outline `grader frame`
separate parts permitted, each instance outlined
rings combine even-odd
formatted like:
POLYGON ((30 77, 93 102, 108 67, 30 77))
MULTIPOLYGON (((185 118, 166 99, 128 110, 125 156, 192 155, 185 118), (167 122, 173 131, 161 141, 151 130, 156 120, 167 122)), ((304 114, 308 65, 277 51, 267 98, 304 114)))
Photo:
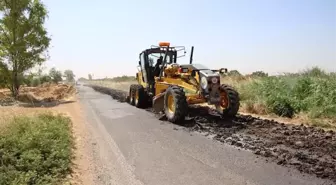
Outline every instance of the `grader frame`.
POLYGON ((224 68, 217 70, 211 70, 204 66, 199 64, 192 64, 194 47, 192 47, 189 64, 181 65, 177 64, 178 51, 185 51, 184 47, 170 47, 170 43, 166 42, 161 42, 158 47, 147 49, 140 53, 139 58, 139 70, 136 74, 137 84, 130 85, 129 96, 130 104, 140 108, 152 106, 156 112, 164 112, 170 122, 174 122, 183 121, 188 112, 188 105, 193 104, 206 103, 210 105, 215 105, 217 111, 224 116, 235 116, 239 108, 239 94, 231 87, 224 84, 220 84, 220 75, 228 70, 224 68), (150 61, 149 54, 161 54, 155 66, 153 66, 153 61, 150 61))

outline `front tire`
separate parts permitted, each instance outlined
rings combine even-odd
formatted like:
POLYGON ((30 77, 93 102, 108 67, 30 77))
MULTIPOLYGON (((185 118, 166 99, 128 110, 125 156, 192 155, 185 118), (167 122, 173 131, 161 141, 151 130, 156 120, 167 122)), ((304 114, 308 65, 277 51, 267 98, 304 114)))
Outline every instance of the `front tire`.
POLYGON ((173 123, 177 123, 183 121, 184 121, 186 114, 187 116, 188 108, 188 104, 186 100, 185 91, 184 93, 183 88, 176 86, 170 86, 166 91, 164 97, 164 111, 168 121, 172 122, 173 123))
POLYGON ((224 117, 233 117, 237 115, 240 105, 240 100, 239 93, 232 87, 228 85, 223 84, 220 86, 221 96, 221 103, 222 104, 216 105, 216 110, 224 117))

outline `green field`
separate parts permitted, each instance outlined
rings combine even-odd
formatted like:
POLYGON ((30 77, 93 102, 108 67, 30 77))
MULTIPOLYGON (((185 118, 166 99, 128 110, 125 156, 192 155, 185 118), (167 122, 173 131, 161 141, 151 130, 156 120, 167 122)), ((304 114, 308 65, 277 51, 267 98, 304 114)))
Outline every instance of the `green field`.
POLYGON ((296 117, 308 118, 311 123, 326 127, 335 126, 336 112, 336 77, 335 73, 328 73, 316 67, 311 69, 306 70, 299 73, 289 73, 277 76, 258 75, 242 76, 227 76, 222 78, 222 82, 234 86, 240 93, 242 104, 242 109, 247 112, 264 115, 265 114, 274 114, 283 117, 287 117, 291 118, 296 117))

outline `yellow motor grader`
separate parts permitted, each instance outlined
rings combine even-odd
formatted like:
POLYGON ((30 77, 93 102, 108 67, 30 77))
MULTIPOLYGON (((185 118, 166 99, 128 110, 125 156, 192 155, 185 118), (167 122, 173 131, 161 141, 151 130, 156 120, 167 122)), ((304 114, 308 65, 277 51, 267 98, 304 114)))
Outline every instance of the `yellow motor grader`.
POLYGON ((186 55, 185 47, 181 46, 171 47, 169 42, 160 42, 158 46, 154 46, 141 52, 139 56, 139 64, 136 76, 138 83, 130 86, 128 98, 130 104, 140 108, 145 108, 152 106, 155 112, 164 112, 168 120, 174 123, 183 121, 188 112, 188 105, 205 103, 215 106, 217 111, 224 117, 231 117, 236 115, 238 111, 240 102, 238 92, 231 87, 220 83, 220 78, 221 74, 226 73, 227 69, 223 68, 216 70, 212 70, 200 64, 193 64, 193 55, 194 47, 191 48, 190 60, 189 64, 178 64, 176 59, 186 55), (177 56, 179 51, 183 51, 183 55, 177 56))

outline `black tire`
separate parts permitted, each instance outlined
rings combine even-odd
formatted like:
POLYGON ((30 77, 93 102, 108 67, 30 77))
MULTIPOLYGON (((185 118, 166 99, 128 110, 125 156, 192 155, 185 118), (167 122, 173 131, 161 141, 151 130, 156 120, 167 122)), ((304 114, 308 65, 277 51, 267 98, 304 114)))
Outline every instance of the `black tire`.
POLYGON ((136 107, 141 108, 146 108, 148 100, 148 97, 145 90, 143 86, 138 84, 139 85, 134 85, 134 96, 135 94, 134 102, 136 107), (135 95, 138 93, 138 96, 135 95))
POLYGON ((185 91, 184 93, 183 88, 176 86, 170 86, 166 91, 164 97, 164 111, 168 121, 172 122, 173 123, 177 123, 183 121, 184 121, 186 114, 187 116, 188 110, 188 104, 186 100, 185 91), (175 110, 173 112, 169 109, 168 102, 168 97, 171 96, 173 97, 173 102, 175 106, 175 110))
POLYGON ((135 101, 134 96, 135 98, 135 84, 131 84, 133 85, 130 85, 129 92, 129 104, 134 106, 135 105, 135 101))
MULTIPOLYGON (((221 112, 219 113, 224 117, 234 117, 238 113, 240 105, 240 100, 239 93, 232 87, 228 85, 222 84, 220 87, 220 91, 223 92, 227 93, 228 107, 221 112)), ((218 108, 217 110, 219 111, 218 108)))

